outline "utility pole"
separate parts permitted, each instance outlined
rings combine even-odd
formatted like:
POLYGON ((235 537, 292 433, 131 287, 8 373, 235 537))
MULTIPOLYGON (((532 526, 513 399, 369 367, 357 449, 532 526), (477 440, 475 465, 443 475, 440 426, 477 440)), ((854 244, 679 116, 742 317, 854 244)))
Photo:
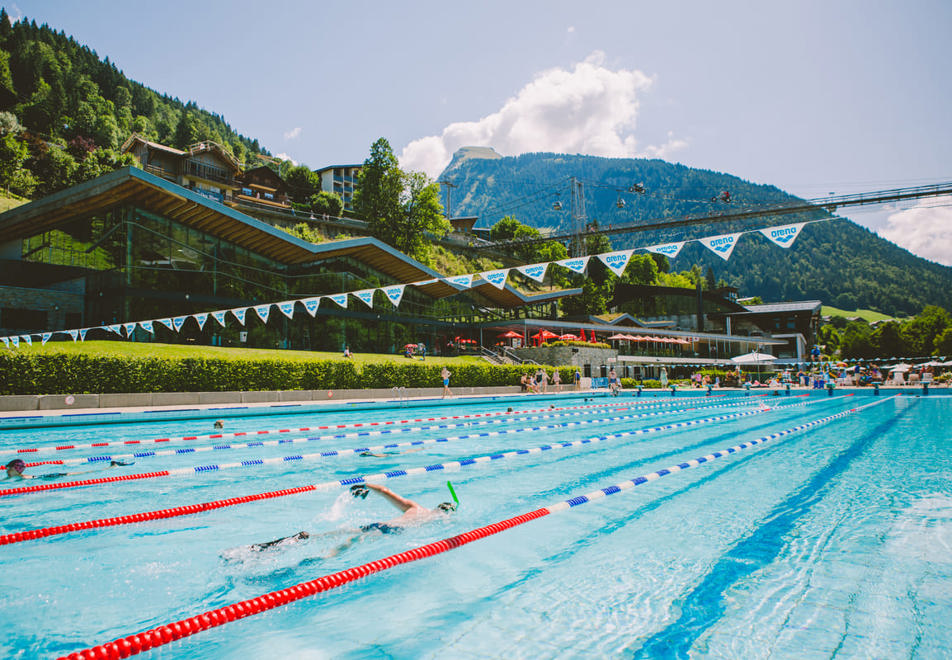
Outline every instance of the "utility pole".
POLYGON ((585 239, 586 231, 586 215, 582 182, 575 177, 571 177, 572 199, 572 211, 573 229, 575 236, 573 253, 571 256, 578 257, 585 256, 587 252, 587 248, 585 239))
POLYGON ((439 181, 438 182, 441 186, 445 186, 446 190, 446 194, 445 215, 446 218, 452 218, 451 209, 451 195, 452 189, 458 187, 457 185, 445 180, 439 181))

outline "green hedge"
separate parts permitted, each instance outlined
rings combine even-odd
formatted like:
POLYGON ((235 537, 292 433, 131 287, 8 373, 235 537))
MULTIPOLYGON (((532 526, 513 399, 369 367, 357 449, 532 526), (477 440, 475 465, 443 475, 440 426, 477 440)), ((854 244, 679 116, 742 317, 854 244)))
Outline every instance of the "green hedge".
MULTIPOLYGON (((107 357, 61 354, 31 354, 0 351, 0 394, 136 393, 143 392, 293 390, 347 389, 407 387, 438 387, 442 385, 439 365, 387 363, 366 364, 361 370, 351 361, 308 361, 136 358, 107 357)), ((518 385, 521 374, 527 370, 517 365, 477 364, 452 367, 451 386, 495 386, 518 385)), ((561 368, 562 383, 571 383, 572 369, 561 368)))

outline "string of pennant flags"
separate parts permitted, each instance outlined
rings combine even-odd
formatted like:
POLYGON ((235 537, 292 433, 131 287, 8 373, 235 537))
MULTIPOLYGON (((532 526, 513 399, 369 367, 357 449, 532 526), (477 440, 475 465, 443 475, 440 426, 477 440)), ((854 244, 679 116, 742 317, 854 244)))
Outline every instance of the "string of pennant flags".
POLYGON ((341 308, 347 308, 350 295, 355 297, 371 309, 376 291, 382 292, 393 307, 398 309, 407 286, 421 287, 443 281, 464 290, 487 283, 501 290, 506 285, 510 272, 514 270, 537 282, 543 281, 551 265, 558 265, 578 274, 584 274, 592 257, 598 258, 616 277, 622 275, 635 251, 642 250, 675 258, 687 242, 699 242, 725 260, 729 259, 740 237, 749 233, 759 233, 782 248, 790 248, 805 225, 824 219, 738 232, 577 257, 454 276, 435 278, 409 283, 283 301, 172 317, 63 330, 0 337, 6 347, 18 348, 21 342, 32 346, 34 336, 38 336, 44 345, 55 335, 68 335, 75 341, 83 341, 90 330, 104 330, 126 338, 130 337, 137 327, 154 335, 156 323, 178 333, 190 318, 195 320, 202 331, 210 316, 223 328, 230 314, 244 327, 249 308, 266 324, 274 306, 289 319, 293 319, 297 303, 301 303, 311 317, 315 317, 322 300, 330 300, 341 308))

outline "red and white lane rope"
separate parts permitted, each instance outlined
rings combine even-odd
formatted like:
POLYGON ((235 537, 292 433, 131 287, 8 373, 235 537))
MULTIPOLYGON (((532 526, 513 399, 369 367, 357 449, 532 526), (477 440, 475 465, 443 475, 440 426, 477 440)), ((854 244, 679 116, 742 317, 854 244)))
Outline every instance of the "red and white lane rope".
POLYGON ((97 660, 109 658, 125 658, 236 620, 259 614, 308 597, 337 588, 360 579, 398 566, 438 555, 549 515, 566 511, 583 504, 595 501, 684 470, 690 469, 785 436, 836 420, 895 398, 889 397, 749 441, 614 485, 445 539, 283 589, 206 612, 64 656, 65 660, 97 660))
MULTIPOLYGON (((717 416, 607 435, 499 453, 444 463, 367 475, 232 498, 154 511, 73 523, 0 535, 0 545, 9 544, 91 529, 119 526, 195 514, 247 503, 312 492, 326 491, 367 481, 380 482, 399 477, 420 475, 435 471, 452 470, 520 456, 536 454, 555 449, 579 447, 613 439, 680 429, 745 416, 760 414, 767 410, 753 410, 739 413, 717 416)), ((772 409, 777 410, 827 402, 831 399, 822 399, 812 402, 805 402, 772 409)))
MULTIPOLYGON (((616 400, 612 403, 530 409, 510 412, 505 411, 401 420, 389 420, 374 422, 366 422, 285 429, 279 429, 159 438, 144 440, 130 440, 115 442, 102 442, 41 447, 9 449, 0 449, 0 455, 64 451, 69 450, 161 443, 225 439, 243 437, 293 433, 337 429, 362 428, 448 420, 469 419, 510 415, 514 416, 537 413, 552 410, 570 410, 619 407, 623 401, 616 400)), ((707 397, 689 397, 680 399, 679 403, 695 399, 703 399, 707 397)))
MULTIPOLYGON (((246 468, 300 461, 322 459, 333 456, 358 454, 371 450, 367 446, 339 451, 333 450, 304 454, 288 455, 265 459, 250 459, 231 463, 211 464, 119 476, 103 477, 56 483, 49 483, 11 488, 0 490, 0 497, 4 497, 138 480, 171 477, 181 477, 245 467, 246 468)), ((428 440, 416 441, 412 444, 418 445, 529 432, 560 430, 586 425, 614 423, 653 416, 686 412, 691 409, 680 409, 672 411, 660 411, 587 420, 572 421, 546 425, 460 435, 428 440)), ((704 420, 721 419, 730 419, 757 413, 762 411, 755 410, 704 420)), ((379 450, 388 448, 384 444, 379 450)), ((729 406, 734 404, 719 404, 729 406)))

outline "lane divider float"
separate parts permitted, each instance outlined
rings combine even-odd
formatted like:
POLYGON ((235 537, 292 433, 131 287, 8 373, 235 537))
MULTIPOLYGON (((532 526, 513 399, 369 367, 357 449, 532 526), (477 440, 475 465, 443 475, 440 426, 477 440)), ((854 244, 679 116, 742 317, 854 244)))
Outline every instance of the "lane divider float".
POLYGON ((895 398, 889 397, 765 436, 608 487, 422 546, 286 588, 212 610, 64 656, 65 660, 89 660, 114 657, 125 658, 236 620, 256 615, 311 596, 337 588, 360 579, 392 568, 438 555, 549 515, 569 510, 586 503, 596 501, 678 472, 692 468, 755 446, 835 420, 895 398))

